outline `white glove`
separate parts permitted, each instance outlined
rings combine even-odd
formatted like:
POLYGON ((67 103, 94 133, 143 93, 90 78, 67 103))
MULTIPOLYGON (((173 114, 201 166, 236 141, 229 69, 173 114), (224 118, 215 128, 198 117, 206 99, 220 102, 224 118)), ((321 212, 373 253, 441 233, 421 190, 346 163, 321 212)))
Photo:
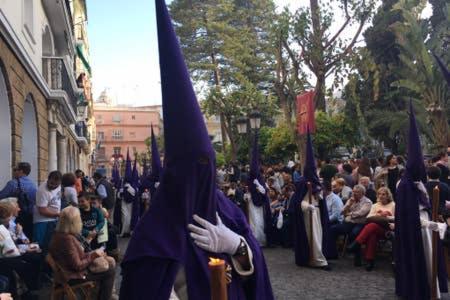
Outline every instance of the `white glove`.
POLYGON ((439 230, 439 226, 437 222, 432 221, 428 221, 427 227, 429 227, 427 228, 433 231, 437 231, 439 230))
POLYGON ((201 227, 191 224, 188 225, 188 228, 191 232, 191 236, 194 240, 194 243, 199 247, 206 251, 214 253, 225 253, 231 255, 235 254, 239 246, 241 241, 241 237, 237 234, 232 231, 223 224, 217 213, 217 225, 212 224, 206 220, 196 215, 193 216, 195 221, 203 227, 201 227))
POLYGON ((418 182, 415 182, 416 187, 427 197, 428 200, 429 198, 429 196, 427 191, 424 185, 421 181, 416 181, 418 182))
POLYGON ((160 183, 161 182, 155 182, 154 187, 157 188, 159 187, 160 183))
POLYGON ((255 180, 253 182, 256 187, 256 189, 257 189, 259 193, 263 194, 267 193, 266 192, 264 188, 259 182, 257 179, 253 179, 255 180))
POLYGON ((307 208, 307 211, 311 211, 312 212, 316 210, 316 207, 314 205, 310 204, 309 204, 307 208))
POLYGON ((128 183, 127 182, 124 186, 130 195, 134 197, 136 193, 135 189, 128 183))

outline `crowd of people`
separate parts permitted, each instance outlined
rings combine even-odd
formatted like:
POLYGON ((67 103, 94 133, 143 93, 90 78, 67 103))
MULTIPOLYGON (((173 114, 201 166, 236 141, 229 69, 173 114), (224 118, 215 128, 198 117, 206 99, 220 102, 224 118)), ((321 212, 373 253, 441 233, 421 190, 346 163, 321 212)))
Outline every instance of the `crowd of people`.
POLYGON ((64 270, 70 281, 91 280, 98 283, 98 299, 107 300, 117 298, 113 293, 116 260, 118 259, 117 230, 112 223, 110 212, 105 207, 111 207, 110 197, 114 207, 115 195, 110 183, 97 173, 90 179, 80 170, 70 173, 62 174, 58 171, 50 172, 46 181, 37 186, 30 177, 31 165, 26 162, 20 162, 13 170, 14 177, 0 192, 0 293, 9 293, 14 299, 19 296, 23 299, 38 299, 38 292, 47 280, 61 281, 46 262, 47 256, 51 256, 54 261, 64 270), (105 197, 105 184, 110 194, 105 197))
MULTIPOLYGON (((354 266, 361 266, 364 257, 367 272, 374 270, 376 253, 381 241, 392 241, 395 221, 395 198, 397 186, 405 168, 405 161, 403 157, 391 154, 384 158, 374 159, 363 158, 359 159, 317 161, 317 173, 322 185, 320 196, 326 203, 329 220, 329 229, 326 236, 329 252, 326 259, 337 259, 339 255, 338 246, 343 247, 345 239, 346 249, 341 249, 343 253, 346 251, 354 253, 354 266)), ((293 247, 293 210, 290 204, 296 190, 296 186, 302 175, 300 166, 291 161, 286 164, 268 165, 261 166, 261 172, 265 185, 261 190, 269 196, 269 220, 259 219, 255 218, 255 211, 265 209, 254 205, 251 198, 249 186, 256 185, 249 181, 250 166, 233 166, 219 168, 217 172, 217 181, 226 196, 242 209, 248 219, 253 232, 261 246, 270 247, 293 247)), ((443 221, 449 217, 450 199, 449 188, 450 180, 447 153, 441 153, 426 161, 428 181, 425 186, 431 199, 433 188, 438 184, 440 191, 439 215, 443 221)))

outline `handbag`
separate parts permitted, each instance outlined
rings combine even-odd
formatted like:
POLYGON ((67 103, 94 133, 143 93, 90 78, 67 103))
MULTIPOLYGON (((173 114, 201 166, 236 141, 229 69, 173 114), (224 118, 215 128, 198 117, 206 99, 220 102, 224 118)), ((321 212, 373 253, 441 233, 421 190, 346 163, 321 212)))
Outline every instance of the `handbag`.
POLYGON ((281 229, 283 225, 283 212, 282 214, 281 209, 278 214, 277 223, 276 225, 277 229, 281 229))
POLYGON ((111 268, 115 268, 116 264, 115 259, 109 256, 102 256, 94 259, 92 263, 89 266, 89 271, 93 273, 100 273, 108 271, 111 268))

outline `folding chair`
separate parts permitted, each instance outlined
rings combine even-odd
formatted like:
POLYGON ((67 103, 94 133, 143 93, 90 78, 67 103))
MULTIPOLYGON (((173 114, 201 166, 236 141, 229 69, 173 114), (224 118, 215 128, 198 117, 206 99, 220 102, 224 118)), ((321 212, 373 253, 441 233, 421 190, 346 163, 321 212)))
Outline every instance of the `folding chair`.
POLYGON ((54 276, 52 288, 51 300, 55 300, 58 299, 57 296, 67 296, 68 300, 77 300, 76 291, 81 291, 85 299, 90 299, 91 294, 91 290, 95 287, 95 283, 92 281, 84 281, 80 283, 70 284, 69 279, 66 273, 62 267, 56 262, 50 254, 47 254, 46 259, 47 262, 50 266, 53 272, 54 276))

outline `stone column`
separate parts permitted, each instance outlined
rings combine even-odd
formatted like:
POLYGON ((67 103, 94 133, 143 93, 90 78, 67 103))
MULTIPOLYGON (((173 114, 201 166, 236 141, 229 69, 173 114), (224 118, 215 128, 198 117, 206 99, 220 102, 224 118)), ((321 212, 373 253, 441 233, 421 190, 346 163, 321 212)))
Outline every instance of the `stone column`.
POLYGON ((55 126, 50 125, 49 130, 49 141, 48 156, 49 154, 48 163, 48 172, 50 172, 58 169, 58 165, 57 144, 57 131, 55 126))
POLYGON ((62 174, 66 173, 67 157, 67 138, 64 136, 63 136, 58 139, 59 153, 58 154, 58 169, 62 174))

